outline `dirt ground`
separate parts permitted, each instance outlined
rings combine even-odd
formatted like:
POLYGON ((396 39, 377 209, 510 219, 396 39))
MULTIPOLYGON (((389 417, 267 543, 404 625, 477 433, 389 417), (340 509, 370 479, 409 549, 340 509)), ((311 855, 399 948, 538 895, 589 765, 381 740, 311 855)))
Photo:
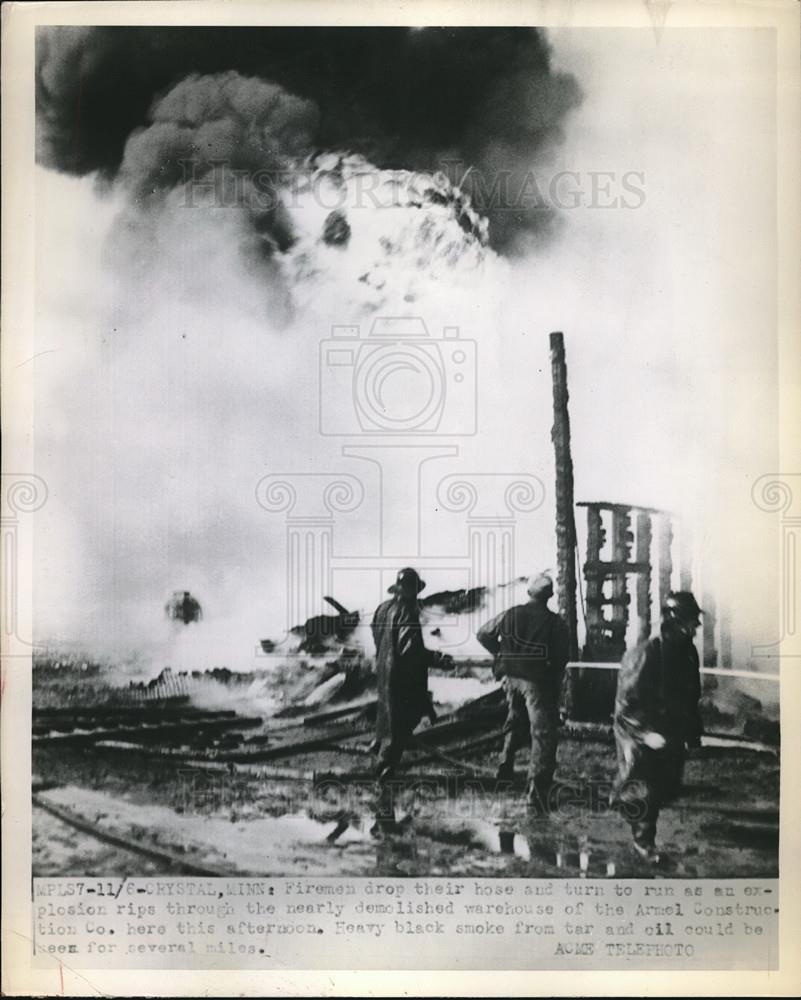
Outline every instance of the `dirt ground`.
MULTIPOLYGON (((459 779, 440 764, 416 764, 396 788, 395 815, 403 821, 397 833, 375 831, 375 790, 371 781, 328 780, 315 788, 310 782, 266 778, 233 768, 230 773, 203 771, 174 762, 92 749, 34 748, 34 770, 48 781, 36 790, 39 801, 84 817, 94 828, 218 871, 259 875, 335 875, 573 877, 769 877, 777 875, 778 843, 775 822, 779 799, 778 757, 743 749, 706 747, 693 752, 686 769, 684 794, 674 806, 663 811, 657 835, 664 855, 658 870, 645 865, 632 852, 627 824, 606 807, 606 797, 616 764, 611 744, 564 739, 560 744, 557 777, 566 784, 555 811, 546 818, 529 818, 523 802, 523 751, 519 757, 520 780, 512 790, 499 789, 493 779, 459 779)), ((105 843, 34 807, 33 875, 144 875, 179 872, 176 864, 105 843)), ((298 769, 367 769, 371 761, 362 754, 319 753, 293 757, 287 763, 298 769)), ((472 759, 478 766, 492 765, 492 747, 472 759)))

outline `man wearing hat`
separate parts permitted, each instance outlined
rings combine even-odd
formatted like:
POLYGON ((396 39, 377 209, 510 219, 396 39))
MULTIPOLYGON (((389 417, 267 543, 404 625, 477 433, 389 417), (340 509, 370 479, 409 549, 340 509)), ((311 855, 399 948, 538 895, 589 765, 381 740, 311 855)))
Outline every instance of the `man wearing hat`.
POLYGON ((670 592, 662 610, 659 636, 643 641, 624 655, 618 676, 614 723, 618 760, 618 773, 611 801, 630 822, 636 851, 645 860, 658 864, 660 858, 654 842, 659 809, 676 796, 681 786, 686 748, 699 746, 702 728, 699 706, 701 687, 698 654, 693 641, 702 613, 691 591, 670 592))
POLYGON ((418 596, 426 585, 414 568, 404 568, 398 572, 396 582, 387 591, 394 596, 376 609, 372 623, 372 632, 376 650, 376 667, 378 700, 376 740, 378 748, 378 771, 380 780, 384 781, 392 777, 412 733, 423 717, 428 716, 433 723, 436 718, 428 688, 428 667, 447 659, 441 652, 428 650, 424 644, 421 629, 418 596))
POLYGON ((560 693, 569 653, 569 635, 565 621, 546 606, 554 591, 552 578, 545 573, 530 577, 527 586, 528 602, 505 611, 478 629, 477 640, 495 657, 494 674, 502 678, 507 700, 507 716, 504 728, 505 738, 498 774, 499 781, 513 778, 515 754, 518 748, 526 743, 529 733, 531 742, 528 795, 530 808, 538 812, 546 812, 555 768, 558 737, 558 710, 560 693))

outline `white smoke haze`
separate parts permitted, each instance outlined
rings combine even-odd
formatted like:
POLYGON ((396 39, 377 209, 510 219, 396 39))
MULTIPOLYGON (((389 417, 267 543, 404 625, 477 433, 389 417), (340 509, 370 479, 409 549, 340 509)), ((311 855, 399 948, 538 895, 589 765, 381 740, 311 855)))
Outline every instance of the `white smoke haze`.
MULTIPOLYGON (((37 517, 35 614, 37 639, 64 642, 120 661, 134 656, 144 677, 163 669, 256 668, 258 640, 286 633, 285 524, 256 503, 255 484, 267 473, 347 472, 364 479, 367 509, 336 523, 346 551, 375 554, 377 524, 376 481, 368 464, 341 456, 341 440, 319 434, 318 346, 337 325, 358 324, 364 335, 376 316, 420 316, 436 338, 447 325, 478 344, 478 435, 458 439, 460 455, 435 463, 432 481, 452 471, 536 474, 547 488, 544 505, 518 522, 517 574, 555 565, 552 498, 551 389, 547 333, 561 328, 566 338, 577 499, 630 502, 672 510, 690 519, 706 581, 732 609, 738 665, 748 664, 750 644, 776 639, 774 525, 750 503, 750 483, 771 468, 775 406, 771 367, 754 320, 765 303, 718 259, 722 231, 732 254, 744 244, 734 216, 762 225, 765 193, 746 206, 732 203, 743 167, 709 181, 659 170, 666 151, 643 141, 624 167, 644 170, 647 201, 638 211, 579 210, 564 213, 562 233, 549 247, 510 260, 487 246, 484 224, 461 194, 439 176, 380 169, 346 150, 301 157, 314 129, 313 109, 265 82, 257 110, 245 100, 233 73, 201 81, 203 108, 173 91, 155 109, 156 124, 130 139, 120 177, 111 187, 37 168, 36 472, 48 482, 49 501, 37 517), (192 194, 159 171, 161 141, 169 143, 171 164, 196 149, 202 134, 209 162, 231 155, 232 169, 270 169, 297 182, 277 189, 266 219, 251 189, 233 204, 202 183, 192 194), (203 604, 204 622, 176 631, 164 615, 164 603, 175 589, 188 590, 203 604), (712 221, 695 227, 675 220, 679 203, 683 221, 707 212, 712 221), (335 241, 323 239, 334 211, 348 224, 334 218, 335 241), (741 421, 744 398, 752 409, 751 421, 741 421)), ((568 64, 579 55, 608 87, 589 92, 553 168, 612 170, 617 156, 605 161, 600 107, 622 99, 605 47, 587 38, 573 50, 565 40, 555 53, 568 64)), ((701 59, 668 38, 650 89, 663 111, 664 142, 689 132, 700 145, 701 126, 684 126, 685 108, 670 89, 670 53, 701 59)), ((464 522, 435 510, 433 501, 424 509, 437 552, 462 552, 464 522)), ((335 595, 344 605, 370 613, 381 596, 344 574, 335 595)), ((390 518, 417 499, 412 478, 387 503, 390 518)), ((465 586, 444 571, 427 573, 428 591, 465 586)), ((754 156, 753 176, 764 176, 764 162, 754 156)), ((700 120, 720 118, 713 101, 700 120)))
MULTIPOLYGON (((255 484, 266 471, 304 472, 325 461, 334 472, 343 466, 336 447, 317 433, 317 342, 329 335, 332 321, 352 324, 368 317, 380 306, 394 316, 422 304, 446 280, 464 293, 483 276, 489 252, 439 205, 399 198, 395 207, 351 212, 352 237, 346 249, 323 244, 315 192, 297 198, 298 242, 279 268, 248 268, 249 219, 241 206, 187 208, 179 190, 139 214, 115 195, 106 203, 90 181, 76 181, 39 171, 41 197, 72 206, 67 233, 43 235, 39 268, 43 317, 38 336, 45 352, 70 337, 80 345, 69 365, 41 369, 37 410, 39 466, 53 489, 53 520, 43 517, 41 590, 37 603, 41 633, 103 651, 132 653, 151 646, 183 669, 225 665, 251 669, 258 639, 285 630, 283 525, 255 503, 255 484), (161 609, 175 588, 188 589, 204 603, 204 625, 184 631, 179 644, 161 609), (97 268, 74 267, 75 254, 61 255, 75 237, 74 219, 82 202, 81 219, 95 222, 82 234, 83 260, 97 260, 97 268), (79 585, 66 593, 51 565, 68 550, 70 563, 82 566, 79 585), (56 527, 56 504, 64 504, 75 517, 56 527), (273 307, 291 297, 292 319, 273 307), (105 208, 103 227, 96 224, 99 205, 105 208)), ((453 317, 446 306, 424 311, 428 320, 453 317)), ((409 184, 413 175, 387 178, 409 184)))

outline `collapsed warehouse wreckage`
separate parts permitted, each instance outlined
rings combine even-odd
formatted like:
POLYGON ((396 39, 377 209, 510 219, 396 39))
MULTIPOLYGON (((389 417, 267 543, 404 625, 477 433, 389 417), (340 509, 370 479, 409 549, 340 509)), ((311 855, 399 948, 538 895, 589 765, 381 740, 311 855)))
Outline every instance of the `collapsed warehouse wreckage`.
MULTIPOLYGON (((439 720, 417 732, 397 778, 397 800, 409 829, 391 843, 370 847, 374 802, 373 737, 376 706, 370 664, 349 652, 341 658, 298 662, 293 673, 295 696, 266 717, 246 712, 247 698, 234 708, 203 708, 203 688, 246 693, 256 677, 163 674, 152 688, 128 688, 116 704, 34 710, 34 763, 34 802, 35 810, 61 829, 61 840, 76 832, 116 850, 114 864, 136 872, 144 861, 159 871, 211 874, 364 873, 374 870, 398 874, 442 873, 576 875, 584 856, 591 874, 637 874, 637 863, 624 848, 623 824, 605 806, 614 765, 611 725, 564 721, 557 776, 558 807, 546 825, 530 829, 521 810, 522 773, 511 787, 500 787, 487 758, 500 748, 505 708, 500 690, 475 676, 489 671, 477 664, 460 666, 461 677, 431 678, 434 691, 442 680, 450 682, 438 699, 439 720), (462 701, 463 691, 474 693, 478 684, 486 693, 462 701), (260 840, 260 857, 253 857, 253 838, 260 840)), ((669 816, 666 834, 675 826, 686 838, 677 866, 665 874, 702 875, 715 870, 730 872, 734 853, 745 875, 772 871, 778 832, 778 723, 765 717, 757 701, 739 696, 723 714, 710 697, 703 703, 707 735, 689 770, 689 801, 669 816)), ((54 863, 43 844, 37 863, 42 874, 54 863)))
MULTIPOLYGON (((547 826, 531 829, 520 812, 523 773, 511 787, 500 787, 488 758, 501 748, 505 701, 486 660, 462 659, 429 677, 440 718, 419 730, 398 774, 397 800, 408 821, 394 844, 370 848, 374 797, 372 744, 376 710, 375 678, 369 653, 355 643, 358 614, 333 603, 339 615, 314 617, 292 631, 292 650, 268 657, 264 667, 244 674, 220 667, 204 671, 163 670, 152 680, 113 685, 113 671, 81 658, 38 657, 35 666, 33 741, 35 772, 33 796, 38 829, 44 829, 35 858, 40 872, 59 870, 51 843, 83 838, 71 864, 83 866, 87 837, 104 847, 98 861, 137 871, 274 874, 307 871, 334 874, 382 870, 388 873, 451 873, 575 875, 585 863, 591 874, 638 874, 636 862, 624 848, 623 823, 605 807, 615 762, 609 707, 605 717, 597 708, 617 664, 583 660, 570 664, 557 779, 558 807, 547 826), (569 698, 593 707, 592 720, 578 718, 569 698)), ((669 874, 729 873, 733 854, 746 875, 773 871, 778 833, 778 720, 771 707, 738 687, 739 670, 707 665, 703 700, 704 745, 690 764, 688 798, 672 819, 689 852, 669 874)), ((424 628, 431 643, 449 617, 480 621, 494 596, 487 589, 441 591, 424 600, 424 628)))
MULTIPOLYGON (((439 718, 418 728, 395 782, 398 807, 406 816, 389 844, 374 839, 375 796, 372 745, 376 713, 375 677, 360 611, 350 611, 330 595, 323 598, 337 613, 312 616, 289 630, 286 640, 260 639, 265 665, 245 674, 220 667, 203 672, 163 669, 157 678, 121 686, 99 664, 44 655, 35 659, 33 727, 35 828, 34 865, 39 874, 65 871, 64 857, 53 858, 53 842, 78 834, 103 844, 101 854, 76 850, 71 865, 109 866, 109 850, 116 870, 196 873, 443 874, 638 875, 638 861, 627 851, 624 824, 607 806, 615 762, 611 722, 617 666, 628 645, 650 632, 654 614, 671 587, 676 547, 682 590, 692 586, 687 540, 667 512, 613 502, 574 502, 563 341, 552 334, 559 608, 570 629, 572 646, 563 706, 555 807, 546 822, 528 824, 521 801, 523 773, 510 785, 498 781, 488 758, 500 749, 506 701, 486 659, 462 657, 429 676, 439 718), (579 651, 576 565, 578 550, 575 508, 587 511, 583 648, 579 651), (633 585, 636 616, 629 614, 633 585)), ((726 615, 717 620, 713 595, 706 593, 702 650, 704 742, 690 762, 684 799, 668 815, 664 833, 677 847, 668 875, 775 875, 778 835, 779 722, 771 678, 733 668, 726 615), (739 686, 743 677, 769 688, 765 702, 739 686)), ((431 594, 420 600, 426 643, 435 648, 447 622, 457 620, 474 632, 499 594, 509 605, 522 579, 431 594)))

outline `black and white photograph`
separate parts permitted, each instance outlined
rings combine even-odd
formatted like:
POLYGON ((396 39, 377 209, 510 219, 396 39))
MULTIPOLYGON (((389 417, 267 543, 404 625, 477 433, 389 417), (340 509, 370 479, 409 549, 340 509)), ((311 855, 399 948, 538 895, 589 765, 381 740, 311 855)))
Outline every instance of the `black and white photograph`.
MULTIPOLYGON (((458 878, 491 887, 514 879, 543 894, 568 879, 612 889, 635 880, 668 907, 639 914, 723 937, 734 905, 685 906, 671 886, 721 879, 752 885, 779 878, 782 642, 797 636, 799 475, 781 464, 779 311, 777 30, 759 26, 672 26, 669 3, 648 2, 639 27, 573 25, 566 3, 558 23, 519 25, 241 23, 36 24, 32 352, 19 356, 32 400, 30 469, 3 469, 4 554, 24 529, 32 534, 30 632, 18 614, 19 578, 10 573, 4 633, 31 658, 31 873, 35 882, 79 879, 122 888, 128 879, 227 881, 276 879, 320 908, 321 879, 390 880, 397 933, 439 932, 402 909, 415 883, 447 896, 458 878)), ((521 948, 549 930, 532 904, 517 911, 521 948)), ((779 913, 776 895, 752 899, 754 915, 779 913)), ((54 935, 50 897, 33 933, 54 935)))

